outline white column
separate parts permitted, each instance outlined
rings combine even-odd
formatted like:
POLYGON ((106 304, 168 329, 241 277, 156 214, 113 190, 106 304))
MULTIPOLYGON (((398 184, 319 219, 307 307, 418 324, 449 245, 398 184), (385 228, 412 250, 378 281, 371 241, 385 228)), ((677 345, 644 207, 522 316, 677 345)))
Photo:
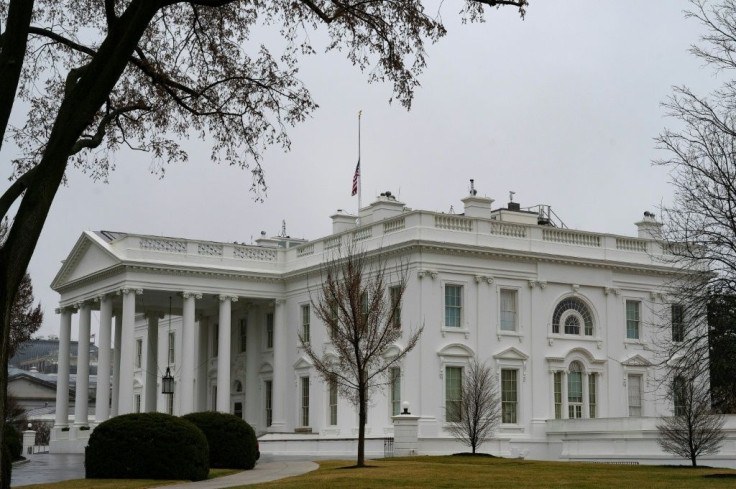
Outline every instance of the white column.
POLYGON ((182 348, 180 365, 181 377, 180 387, 181 391, 180 398, 180 415, 188 414, 194 411, 194 386, 195 370, 197 370, 197 364, 193 360, 195 357, 195 299, 201 299, 202 295, 190 292, 183 292, 183 299, 182 326, 182 348))
POLYGON ((158 367, 159 320, 161 316, 158 311, 148 311, 146 314, 148 322, 147 329, 147 344, 145 365, 144 384, 145 393, 144 398, 144 412, 156 412, 158 396, 157 391, 158 367))
POLYGON ((131 289, 122 289, 123 304, 122 313, 121 341, 120 348, 121 355, 120 362, 119 388, 118 407, 118 414, 126 414, 134 412, 133 384, 134 376, 135 342, 135 298, 138 291, 131 289))
POLYGON ((568 386, 567 371, 562 371, 561 388, 562 386, 562 419, 569 419, 568 396, 568 386))
POLYGON ((208 319, 202 316, 199 321, 197 348, 196 373, 196 384, 195 388, 196 400, 196 411, 200 412, 207 410, 207 375, 209 363, 208 348, 208 319))
POLYGON ((231 366, 230 362, 231 354, 231 303, 237 301, 237 297, 225 295, 220 295, 219 320, 217 378, 217 389, 216 410, 221 412, 230 413, 230 370, 231 366))
POLYGON ((582 418, 589 418, 589 411, 588 380, 588 374, 589 373, 585 372, 581 374, 582 380, 582 418))
POLYGON ((549 372, 549 392, 551 392, 551 397, 549 400, 549 405, 550 411, 547 419, 555 419, 555 389, 554 385, 555 371, 551 370, 549 372))
POLYGON ((56 409, 55 426, 64 427, 68 426, 69 390, 69 369, 71 322, 72 310, 68 308, 60 308, 60 315, 59 348, 57 378, 56 409))
POLYGON ((286 430, 285 415, 285 392, 288 387, 287 376, 287 336, 285 316, 285 302, 282 298, 275 301, 274 322, 274 333, 273 350, 274 360, 272 386, 272 413, 273 417, 270 429, 276 432, 282 432, 286 430))
POLYGON ((91 316, 90 306, 86 303, 81 303, 79 311, 79 331, 77 354, 77 361, 75 409, 75 419, 74 423, 77 425, 88 425, 89 371, 90 322, 91 316))
POLYGON ((115 313, 115 332, 113 369, 112 388, 112 406, 110 415, 114 417, 118 415, 119 396, 120 378, 121 352, 122 315, 119 311, 115 313))
POLYGON ((259 381, 258 370, 260 358, 259 352, 261 343, 260 336, 257 332, 263 328, 256 328, 256 316, 255 309, 252 305, 248 307, 247 316, 246 374, 244 389, 246 393, 244 407, 245 419, 254 421, 259 419, 260 410, 259 406, 261 406, 259 396, 248 394, 259 392, 259 381))
POLYGON ((111 356, 112 302, 112 298, 106 295, 100 299, 100 318, 99 341, 96 400, 95 421, 101 423, 109 418, 110 408, 110 378, 111 356))

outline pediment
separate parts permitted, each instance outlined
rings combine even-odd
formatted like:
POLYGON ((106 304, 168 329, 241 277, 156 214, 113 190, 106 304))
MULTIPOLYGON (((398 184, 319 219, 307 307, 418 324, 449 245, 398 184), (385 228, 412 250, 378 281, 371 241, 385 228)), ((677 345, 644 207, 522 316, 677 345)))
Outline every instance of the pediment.
POLYGON ((457 343, 455 343, 446 346, 437 352, 438 356, 443 357, 471 357, 475 355, 475 354, 471 348, 465 345, 457 343))
POLYGON ((61 268, 52 282, 51 288, 57 290, 61 287, 67 284, 112 267, 120 263, 122 261, 111 252, 107 246, 95 237, 91 233, 85 232, 81 236, 64 262, 61 268))
POLYGON ((493 358, 497 359, 526 361, 530 357, 516 348, 510 347, 498 353, 493 355, 493 358))
POLYGON ((622 365, 629 366, 634 366, 647 367, 652 365, 651 362, 639 354, 635 354, 622 361, 622 365))
POLYGON ((401 354, 403 350, 397 345, 396 344, 392 344, 387 347, 383 354, 383 357, 390 358, 396 357, 401 354))
POLYGON ((264 362, 261 366, 259 370, 260 375, 261 374, 265 374, 272 373, 273 371, 273 366, 268 362, 264 362))
POLYGON ((302 356, 297 359, 297 360, 293 365, 293 369, 295 370, 304 369, 308 369, 312 367, 313 365, 306 357, 302 356))

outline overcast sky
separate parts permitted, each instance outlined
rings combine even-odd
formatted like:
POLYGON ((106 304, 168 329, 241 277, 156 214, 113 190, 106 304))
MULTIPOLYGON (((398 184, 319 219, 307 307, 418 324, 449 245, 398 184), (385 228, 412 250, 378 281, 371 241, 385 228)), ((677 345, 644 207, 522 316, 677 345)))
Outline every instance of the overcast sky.
MULTIPOLYGON (((357 156, 357 112, 362 109, 363 206, 379 193, 389 189, 410 207, 447 212, 451 205, 460 212, 472 177, 480 194, 496 199, 494 207, 506 204, 511 189, 522 206, 548 203, 570 228, 629 235, 637 233, 633 223, 672 197, 666 171, 650 163, 666 155, 655 150, 653 137, 677 122, 667 119, 660 105, 675 85, 684 84, 705 95, 719 82, 687 49, 697 40, 701 27, 681 13, 688 3, 682 0, 619 1, 561 0, 532 0, 525 21, 512 8, 491 12, 485 24, 461 25, 453 2, 445 2, 443 14, 449 33, 440 43, 428 47, 428 64, 410 112, 388 101, 392 93, 389 85, 368 85, 364 76, 338 53, 313 55, 303 62, 300 75, 320 107, 310 120, 291 130, 292 148, 288 154, 273 148, 263 156, 268 188, 264 204, 253 201, 250 172, 209 163, 207 142, 191 141, 190 163, 170 166, 163 180, 151 175, 148 155, 121 151, 108 184, 97 183, 75 170, 69 171, 69 186, 59 190, 30 266, 36 296, 44 306, 45 320, 39 334, 58 334, 58 317, 54 312, 60 298, 48 286, 83 230, 111 230, 212 240, 249 242, 263 231, 274 236, 285 219, 288 235, 315 239, 331 232, 330 216, 338 207, 355 213, 358 199, 349 195, 357 156)), ((0 159, 4 175, 10 174, 7 152, 0 159)), ((97 313, 93 315, 93 331, 97 331, 97 313)))

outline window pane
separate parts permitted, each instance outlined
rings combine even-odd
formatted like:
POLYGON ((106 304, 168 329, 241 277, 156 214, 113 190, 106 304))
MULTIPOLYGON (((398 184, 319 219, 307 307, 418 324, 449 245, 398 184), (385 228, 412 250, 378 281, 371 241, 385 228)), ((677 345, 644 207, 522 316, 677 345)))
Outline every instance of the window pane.
POLYGON ((502 423, 517 423, 517 371, 513 370, 501 369, 502 389, 502 423))
POLYGON ((446 387, 445 385, 446 405, 446 421, 451 422, 459 421, 460 417, 461 388, 462 380, 462 367, 446 367, 445 373, 446 387))
POLYGON ((454 285, 445 285, 445 326, 450 327, 461 327, 462 296, 462 286, 454 285))
POLYGON ((639 339, 640 310, 640 302, 636 301, 626 300, 626 307, 627 333, 627 339, 639 339))
POLYGON ((568 403, 583 403, 582 384, 582 376, 581 372, 570 372, 568 375, 568 403))
POLYGON ((629 416, 641 416, 641 376, 637 375, 629 375, 627 380, 628 388, 629 412, 629 416))
POLYGON ((337 382, 333 380, 329 384, 329 394, 330 416, 330 425, 337 425, 337 398, 338 400, 337 391, 337 382))
POLYGON ((305 343, 310 343, 310 305, 303 305, 301 309, 302 315, 302 336, 305 343))
POLYGON ((517 291, 515 290, 502 289, 500 292, 500 322, 501 320, 500 329, 506 331, 515 331, 517 328, 517 291))
POLYGON ((580 323, 579 319, 575 316, 568 316, 565 320, 565 329, 564 327, 565 334, 580 334, 580 323))
POLYGON ((272 426, 272 381, 268 379, 265 383, 265 394, 266 416, 266 426, 272 426))
POLYGON ((401 393, 401 387, 400 383, 401 379, 401 375, 400 368, 395 367, 391 369, 391 396, 392 416, 400 415, 401 393))
POLYGON ((273 332, 274 324, 274 317, 272 313, 266 314, 266 348, 273 348, 273 338, 274 330, 273 332))
POLYGON ((397 328, 401 328, 401 314, 400 293, 401 289, 400 286, 394 286, 389 289, 390 295, 391 304, 394 315, 392 319, 392 323, 393 327, 397 328))
POLYGON ((684 309, 682 305, 677 304, 673 304, 671 307, 672 338, 672 342, 680 342, 684 341, 684 309))
POLYGON ((302 399, 301 404, 301 426, 309 426, 309 377, 301 377, 301 395, 302 399))
POLYGON ((246 352, 247 348, 247 319, 240 319, 240 352, 246 352))
POLYGON ((168 361, 171 365, 175 363, 175 333, 171 332, 168 336, 168 361))
POLYGON ((597 397, 596 396, 596 374, 589 374, 588 378, 589 408, 589 418, 596 418, 597 397))

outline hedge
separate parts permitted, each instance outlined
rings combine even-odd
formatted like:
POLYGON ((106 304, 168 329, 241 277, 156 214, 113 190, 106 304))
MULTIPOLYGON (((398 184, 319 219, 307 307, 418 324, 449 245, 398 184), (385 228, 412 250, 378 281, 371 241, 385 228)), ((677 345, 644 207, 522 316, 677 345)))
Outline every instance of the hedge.
POLYGON ((190 421, 203 431, 206 437, 210 448, 210 466, 220 468, 239 468, 248 470, 253 468, 256 462, 257 442, 254 430, 247 422, 234 415, 210 411, 187 414, 182 418, 190 421))
POLYGON ((6 446, 13 461, 21 459, 23 450, 21 437, 20 433, 13 425, 6 422, 4 429, 4 435, 3 439, 6 446))
POLYGON ((207 440, 202 432, 194 425, 186 420, 162 413, 137 413, 114 417, 102 423, 92 432, 85 453, 86 478, 153 479, 174 479, 195 481, 205 479, 209 472, 209 456, 207 440))

